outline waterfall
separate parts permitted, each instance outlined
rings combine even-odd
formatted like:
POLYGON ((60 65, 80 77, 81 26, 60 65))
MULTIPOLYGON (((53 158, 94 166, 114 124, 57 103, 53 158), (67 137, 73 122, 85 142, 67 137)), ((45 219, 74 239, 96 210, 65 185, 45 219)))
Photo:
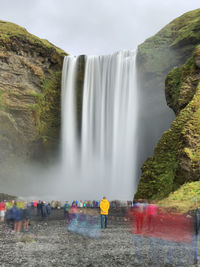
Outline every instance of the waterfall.
POLYGON ((65 57, 63 66, 62 83, 62 170, 66 184, 66 197, 77 199, 99 199, 104 195, 110 199, 131 200, 136 189, 136 173, 135 168, 137 144, 136 138, 137 116, 137 93, 135 67, 135 52, 131 51, 121 51, 111 55, 101 56, 85 56, 84 73, 84 80, 81 90, 77 88, 79 57, 69 56, 65 57), (81 115, 78 109, 77 90, 81 91, 81 115), (81 120, 78 120, 78 116, 81 116, 81 120))

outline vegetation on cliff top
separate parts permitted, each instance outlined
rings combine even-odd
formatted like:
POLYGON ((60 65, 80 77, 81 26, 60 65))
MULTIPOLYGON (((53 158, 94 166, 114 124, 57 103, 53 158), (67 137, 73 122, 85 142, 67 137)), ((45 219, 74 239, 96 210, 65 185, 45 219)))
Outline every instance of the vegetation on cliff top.
POLYGON ((17 40, 21 42, 20 46, 22 46, 26 43, 28 43, 38 47, 38 49, 42 47, 46 50, 51 49, 55 50, 58 54, 65 56, 66 54, 63 50, 55 46, 45 39, 41 39, 32 34, 29 33, 26 29, 15 24, 14 23, 2 21, 0 19, 0 44, 1 48, 7 50, 8 48, 12 48, 13 49, 15 44, 17 40))

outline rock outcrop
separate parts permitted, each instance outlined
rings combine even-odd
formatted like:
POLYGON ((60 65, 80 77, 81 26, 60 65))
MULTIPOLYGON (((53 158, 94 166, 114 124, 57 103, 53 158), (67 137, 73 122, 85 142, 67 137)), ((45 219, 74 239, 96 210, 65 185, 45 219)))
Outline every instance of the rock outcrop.
POLYGON ((146 40, 143 44, 139 45, 138 49, 137 60, 138 74, 140 78, 143 82, 143 86, 147 89, 153 87, 159 88, 158 90, 164 87, 164 81, 167 74, 173 67, 178 66, 184 64, 186 60, 190 57, 193 51, 196 46, 200 41, 200 9, 198 9, 184 14, 171 22, 161 30, 154 36, 146 40))
POLYGON ((175 190, 181 185, 186 182, 199 180, 200 174, 200 120, 200 69, 199 65, 200 59, 200 9, 193 11, 185 14, 168 25, 159 33, 160 37, 158 44, 167 43, 169 47, 168 56, 166 54, 166 66, 157 73, 158 68, 155 68, 155 76, 158 83, 157 75, 162 74, 170 67, 176 64, 180 67, 174 67, 168 74, 165 83, 165 92, 167 103, 173 110, 176 114, 176 118, 168 131, 164 132, 155 149, 153 157, 148 158, 142 167, 142 174, 135 198, 159 199, 166 197, 169 193, 175 190), (184 60, 186 61, 184 65, 180 66, 180 63, 184 60), (169 34, 169 30, 173 31, 169 34), (170 43, 166 41, 170 39, 170 43), (173 51, 171 55, 171 48, 173 51))
POLYGON ((40 39, 29 33, 23 28, 8 22, 0 21, 0 164, 10 160, 16 160, 17 157, 25 160, 32 159, 42 160, 47 158, 47 154, 50 155, 56 151, 59 142, 60 126, 60 104, 61 82, 61 76, 63 57, 67 54, 53 45, 46 40, 40 39))

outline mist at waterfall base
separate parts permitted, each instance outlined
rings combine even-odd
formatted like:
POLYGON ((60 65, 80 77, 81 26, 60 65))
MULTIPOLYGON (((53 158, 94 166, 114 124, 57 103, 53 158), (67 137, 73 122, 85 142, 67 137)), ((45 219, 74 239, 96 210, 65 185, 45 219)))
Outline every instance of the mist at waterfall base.
POLYGON ((136 190, 135 163, 137 144, 136 140, 137 108, 137 98, 135 72, 135 52, 131 51, 122 51, 111 55, 103 56, 85 56, 84 81, 81 89, 77 84, 77 76, 80 57, 69 56, 65 57, 63 66, 62 83, 62 142, 61 183, 67 197, 74 199, 100 199, 105 195, 108 199, 131 200, 136 190), (76 97, 81 93, 82 96, 79 104, 76 97), (81 115, 79 114, 81 106, 81 115))

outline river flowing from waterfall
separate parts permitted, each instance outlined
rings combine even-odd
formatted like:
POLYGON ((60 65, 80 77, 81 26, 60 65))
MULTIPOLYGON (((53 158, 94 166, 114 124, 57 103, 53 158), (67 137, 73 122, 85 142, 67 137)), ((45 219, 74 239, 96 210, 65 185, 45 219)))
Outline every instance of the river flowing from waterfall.
POLYGON ((136 133, 137 125, 137 94, 135 62, 136 52, 132 51, 120 51, 111 55, 99 56, 67 56, 64 58, 62 78, 62 141, 61 145, 62 155, 62 164, 61 173, 64 178, 61 184, 65 185, 66 199, 100 199, 105 195, 108 199, 131 200, 136 189, 136 173, 135 169, 137 146, 137 137, 136 133), (83 78, 83 82, 80 84, 80 57, 84 58, 83 78))

